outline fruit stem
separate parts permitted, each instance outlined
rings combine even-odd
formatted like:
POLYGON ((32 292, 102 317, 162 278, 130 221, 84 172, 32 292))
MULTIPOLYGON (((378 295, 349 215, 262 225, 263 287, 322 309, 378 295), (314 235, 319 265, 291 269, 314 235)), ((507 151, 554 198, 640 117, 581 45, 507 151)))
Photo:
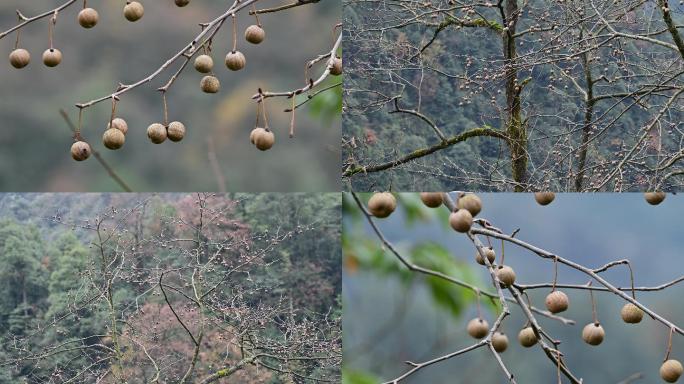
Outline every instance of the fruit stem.
POLYGON ((234 12, 232 15, 232 19, 233 29, 232 27, 233 33, 233 46, 232 53, 235 53, 237 49, 237 27, 236 16, 234 12))
MULTIPOLYGON (((20 40, 20 35, 21 29, 17 29, 16 39, 15 44, 14 50, 15 48, 15 50, 19 48, 20 40)), ((22 18, 20 14, 18 13, 19 22, 23 21, 22 20, 22 18)))
POLYGON ((665 362, 666 361, 669 359, 672 347, 672 337, 674 332, 674 328, 670 328, 668 342, 668 344, 665 357, 663 361, 665 362))
POLYGON ((557 255, 554 259, 554 277, 552 285, 552 289, 551 292, 554 292, 556 289, 557 280, 558 272, 558 258, 557 255))
POLYGON ((256 117, 255 128, 258 128, 261 115, 261 106, 262 108, 261 100, 260 100, 258 101, 257 102, 256 117))
POLYGON ((626 263, 629 269, 630 273, 630 277, 632 293, 632 298, 636 300, 635 293, 634 281, 634 277, 633 270, 628 260, 627 263, 626 263))
POLYGON ((79 108, 79 112, 78 123, 75 132, 75 137, 80 140, 80 134, 82 126, 83 108, 79 108))
POLYGON ((53 40, 53 31, 55 24, 56 26, 58 12, 56 11, 55 11, 53 16, 49 21, 49 41, 50 51, 54 51, 53 40))
POLYGON ((163 90, 160 92, 162 93, 163 105, 163 110, 164 126, 167 127, 168 127, 168 109, 166 96, 166 92, 167 91, 163 90))
POLYGON ((292 99, 292 114, 290 126, 290 138, 292 138, 294 137, 295 125, 295 113, 296 109, 295 106, 296 98, 293 94, 292 99))
POLYGON ((260 101, 262 104, 262 110, 264 121, 265 129, 267 130, 269 129, 269 125, 268 120, 266 106, 266 100, 262 95, 261 101, 260 101))
MULTIPOLYGON (((589 289, 592 307, 592 315, 593 323, 596 325, 600 324, 599 323, 597 316, 597 312, 595 300, 594 296, 593 291, 592 289, 589 289)), ((589 282, 586 286, 591 287, 592 283, 590 280, 589 282)))
POLYGON ((253 14, 254 14, 256 20, 257 26, 261 27, 260 19, 259 18, 255 3, 252 3, 253 14))
POLYGON ((112 97, 112 107, 109 125, 108 129, 111 128, 113 128, 113 121, 115 117, 116 112, 117 100, 115 97, 112 97))

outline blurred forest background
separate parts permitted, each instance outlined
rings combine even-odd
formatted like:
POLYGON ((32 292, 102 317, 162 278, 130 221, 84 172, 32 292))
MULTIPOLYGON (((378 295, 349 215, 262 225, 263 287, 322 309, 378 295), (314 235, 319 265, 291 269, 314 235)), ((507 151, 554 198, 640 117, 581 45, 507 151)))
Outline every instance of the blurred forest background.
MULTIPOLYGON (((283 112, 291 102, 283 98, 270 99, 267 103, 271 125, 276 135, 276 145, 271 151, 260 152, 249 143, 249 133, 253 129, 256 106, 251 97, 259 87, 274 91, 287 91, 304 86, 304 63, 332 49, 334 25, 340 21, 340 2, 325 0, 318 3, 260 16, 268 37, 258 47, 245 42, 241 32, 255 20, 244 11, 238 15, 239 48, 247 57, 247 68, 237 73, 226 70, 223 59, 231 43, 230 24, 225 25, 214 41, 215 72, 222 84, 221 92, 215 95, 203 94, 199 88, 201 76, 190 65, 168 94, 171 121, 178 120, 186 125, 188 133, 182 142, 153 145, 146 136, 147 125, 163 120, 161 98, 156 89, 165 83, 174 71, 166 72, 151 83, 125 94, 118 106, 118 115, 128 121, 130 129, 124 149, 112 152, 104 148, 101 139, 111 111, 111 103, 105 102, 85 110, 83 136, 114 168, 134 191, 177 191, 220 190, 208 158, 208 142, 212 143, 229 191, 339 191, 339 160, 341 89, 325 92, 301 109, 297 116, 297 133, 294 139, 287 138, 291 114, 283 112)), ((79 164, 70 159, 71 132, 58 112, 64 108, 75 122, 77 115, 75 104, 110 94, 120 82, 131 83, 147 76, 199 34, 199 23, 211 21, 226 10, 226 2, 194 0, 185 8, 177 8, 172 1, 144 1, 145 14, 142 20, 131 24, 121 15, 125 1, 91 1, 87 4, 100 12, 100 23, 94 28, 86 31, 77 24, 76 17, 81 5, 75 4, 59 16, 55 32, 55 46, 65 55, 62 65, 47 69, 39 59, 48 45, 48 19, 31 24, 22 30, 22 46, 32 53, 31 66, 17 71, 4 59, 0 68, 0 115, 2 130, 0 137, 0 191, 119 191, 120 187, 113 182, 94 158, 79 164)), ((8 29, 17 23, 16 8, 31 17, 65 2, 61 0, 37 1, 5 0, 0 3, 0 31, 8 29)), ((5 59, 13 47, 15 37, 13 33, 0 41, 0 51, 5 59)), ((258 7, 270 7, 285 3, 277 0, 259 1, 258 7)), ((328 85, 340 79, 328 79, 328 85)))
MULTIPOLYGON (((473 292, 440 281, 428 279, 407 272, 390 253, 380 247, 380 243, 351 197, 345 194, 343 222, 344 281, 343 302, 345 313, 355 313, 343 319, 345 384, 367 384, 390 380, 408 370, 407 360, 421 362, 471 345, 474 341, 466 332, 466 322, 477 316, 473 292)), ((482 194, 483 212, 479 215, 508 234, 520 227, 517 238, 589 267, 598 267, 612 260, 629 259, 633 264, 636 286, 654 286, 674 280, 682 275, 681 213, 684 209, 684 199, 671 195, 658 207, 648 205, 641 194, 598 194, 580 197, 576 194, 560 194, 550 206, 537 206, 532 195, 482 194)), ((658 371, 666 350, 669 330, 646 316, 639 325, 627 325, 620 318, 620 310, 624 302, 611 293, 596 293, 598 316, 606 332, 606 339, 598 348, 585 344, 580 337, 582 327, 592 321, 590 298, 587 291, 565 290, 570 299, 570 309, 560 315, 578 322, 571 327, 538 315, 542 328, 562 341, 561 347, 571 371, 589 383, 617 383, 636 373, 644 374, 636 383, 660 383, 658 371)), ((425 209, 416 195, 400 194, 400 208, 389 218, 375 221, 389 241, 415 262, 433 267, 481 287, 490 287, 487 272, 474 261, 474 247, 466 236, 455 233, 447 224, 447 209, 425 209)), ((471 383, 508 383, 489 350, 480 349, 423 369, 402 383, 466 384, 471 383)), ((509 337, 509 348, 500 355, 519 383, 538 384, 556 382, 556 369, 537 346, 526 350, 517 341, 517 333, 525 324, 519 307, 512 305, 512 315, 504 321, 502 329, 509 337)), ((520 284, 549 283, 553 278, 553 263, 506 243, 506 263, 514 268, 520 284)), ((639 301, 680 326, 684 320, 684 308, 681 304, 684 286, 680 284, 661 291, 636 293, 639 301)), ((559 266, 559 283, 585 284, 590 279, 573 269, 559 266)), ((629 286, 629 273, 626 267, 617 267, 606 272, 604 277, 618 286, 629 286)), ((674 335, 672 358, 681 360, 684 356, 684 338, 674 335)), ((529 291, 532 304, 542 308, 548 288, 529 291)), ((492 324, 496 315, 484 299, 484 318, 492 324)), ((492 241, 499 255, 501 242, 492 241)))
MULTIPOLYGON (((135 335, 136 327, 149 327, 148 331, 133 338, 140 342, 149 342, 148 349, 162 368, 161 382, 180 382, 172 376, 186 367, 192 355, 192 344, 166 307, 160 294, 151 292, 160 270, 178 268, 168 279, 190 291, 180 278, 186 255, 171 241, 160 246, 153 240, 186 236, 168 218, 179 217, 196 226, 203 222, 194 213, 198 196, 181 194, 0 194, 0 383, 62 383, 84 368, 87 372, 75 382, 94 382, 98 372, 106 372, 108 359, 98 361, 111 343, 101 336, 111 331, 104 302, 98 299, 99 305, 79 307, 77 303, 105 283, 95 278, 95 287, 90 287, 89 278, 100 257, 94 227, 96 218, 115 213, 124 219, 122 224, 108 227, 120 239, 135 238, 140 249, 120 249, 132 271, 122 267, 114 276, 113 298, 124 334, 135 335), (146 209, 137 209, 144 202, 146 209)), ((208 198, 205 219, 210 234, 221 234, 211 241, 238 240, 238 249, 230 249, 221 265, 212 266, 198 280, 224 276, 234 260, 244 261, 243 255, 267 249, 263 263, 248 269, 249 276, 231 275, 231 282, 216 291, 224 305, 232 305, 247 299, 254 311, 277 306, 285 298, 290 298, 290 310, 297 310, 297 324, 311 320, 318 327, 315 339, 325 335, 334 344, 341 314, 340 209, 339 194, 301 194, 233 194, 208 198), (212 209, 217 206, 225 209, 223 217, 216 215, 212 209), (297 235, 275 240, 277 233, 297 235)), ((248 316, 243 320, 211 306, 204 315, 225 322, 208 327, 193 382, 239 359, 240 351, 226 341, 233 327, 239 328, 242 321, 256 321, 248 316)), ((152 366, 136 345, 126 340, 126 372, 144 382, 151 380, 152 366)), ((291 383, 289 376, 251 365, 230 379, 249 383, 291 383)), ((184 304, 183 296, 175 294, 169 297, 192 330, 198 327, 193 315, 193 306, 184 304)), ((278 339, 278 319, 260 318, 262 337, 275 343, 278 339)), ((313 365, 310 374, 339 376, 339 359, 313 365)), ((308 352, 303 344, 297 354, 336 354, 334 347, 308 352)), ((295 342, 296 332, 288 335, 295 342)))

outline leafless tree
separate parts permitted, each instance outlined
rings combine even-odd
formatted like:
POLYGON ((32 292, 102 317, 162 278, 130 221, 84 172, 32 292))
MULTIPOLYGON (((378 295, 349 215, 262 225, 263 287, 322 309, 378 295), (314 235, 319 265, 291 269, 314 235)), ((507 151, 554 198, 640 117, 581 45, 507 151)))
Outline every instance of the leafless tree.
POLYGON ((318 227, 321 223, 304 223, 287 232, 275 225, 258 232, 230 214, 243 203, 207 193, 182 198, 175 206, 176 211, 155 212, 154 198, 145 198, 130 209, 111 208, 89 220, 74 220, 57 213, 50 219, 54 223, 71 228, 93 239, 85 269, 71 271, 81 282, 64 294, 69 298, 64 312, 55 314, 49 322, 31 322, 30 330, 12 339, 8 357, 0 363, 3 370, 21 367, 38 367, 60 356, 70 356, 63 365, 57 365, 50 377, 40 377, 40 383, 94 382, 105 383, 212 383, 228 378, 241 382, 262 383, 277 377, 284 383, 338 382, 341 357, 341 329, 339 317, 332 308, 325 314, 295 305, 292 297, 276 283, 262 280, 264 270, 283 262, 277 251, 280 244, 318 227), (64 322, 77 321, 88 313, 102 316, 107 330, 101 334, 73 335, 64 322), (43 345, 36 343, 45 332, 60 335, 54 343, 43 345), (134 299, 122 301, 118 294, 123 289, 131 291, 134 299), (91 363, 85 366, 72 366, 80 357, 91 363))
MULTIPOLYGON (((682 11, 673 1, 511 0, 477 1, 447 0, 415 1, 397 0, 345 0, 347 83, 345 91, 346 126, 344 175, 350 182, 369 177, 386 189, 391 175, 407 174, 420 183, 430 178, 438 185, 463 185, 476 190, 499 190, 612 191, 677 189, 681 183, 682 128, 684 49, 682 34, 682 11), (407 143, 401 140, 408 134, 425 138, 407 143), (457 152, 455 146, 466 146, 471 151, 457 152), (467 153, 466 158, 456 158, 456 153, 467 153)), ((408 181, 394 181, 397 190, 406 190, 408 181)))
MULTIPOLYGON (((538 346, 558 370, 558 384, 562 375, 571 383, 580 384, 583 380, 570 369, 572 363, 560 350, 561 342, 541 326, 540 316, 568 325, 574 324, 573 320, 557 315, 567 308, 567 295, 564 308, 554 310, 546 297, 546 311, 533 306, 526 292, 541 289, 551 289, 551 295, 570 290, 588 291, 591 295, 593 320, 587 327, 600 327, 593 295, 597 292, 611 293, 624 302, 626 308, 639 314, 637 319, 628 319, 622 314, 624 322, 639 322, 644 314, 661 324, 670 335, 665 354, 665 361, 669 360, 672 347, 672 337, 676 335, 684 336, 684 329, 669 319, 657 313, 636 299, 636 292, 646 292, 659 291, 684 282, 684 275, 658 286, 640 287, 634 285, 634 277, 630 261, 626 259, 616 260, 597 268, 590 268, 575 262, 570 259, 546 250, 518 238, 518 229, 511 234, 505 233, 486 218, 471 219, 470 229, 462 234, 470 239, 483 266, 487 270, 491 285, 487 288, 474 285, 456 277, 419 265, 403 254, 387 239, 377 224, 371 209, 367 209, 359 196, 351 193, 359 209, 363 213, 382 246, 405 267, 414 273, 440 279, 474 292, 478 299, 478 310, 480 297, 495 300, 499 311, 491 327, 486 323, 486 331, 477 336, 478 341, 464 348, 421 362, 406 361, 408 368, 404 374, 389 380, 384 384, 396 384, 421 370, 480 348, 487 348, 509 382, 516 383, 515 375, 503 361, 494 339, 511 313, 510 306, 519 306, 527 324, 523 330, 527 332, 527 347, 538 346), (541 260, 553 262, 556 271, 551 282, 538 284, 528 284, 517 281, 510 282, 501 272, 508 267, 504 262, 504 253, 498 254, 498 259, 488 256, 493 238, 537 256, 541 260), (610 269, 624 265, 630 270, 631 287, 618 287, 601 275, 610 269), (558 264, 583 273, 590 281, 585 284, 567 284, 558 281, 558 264)), ((471 211, 457 201, 467 194, 455 191, 455 201, 449 193, 440 193, 442 203, 435 207, 454 213, 460 210, 471 211)), ((631 382, 635 376, 622 382, 631 382)))

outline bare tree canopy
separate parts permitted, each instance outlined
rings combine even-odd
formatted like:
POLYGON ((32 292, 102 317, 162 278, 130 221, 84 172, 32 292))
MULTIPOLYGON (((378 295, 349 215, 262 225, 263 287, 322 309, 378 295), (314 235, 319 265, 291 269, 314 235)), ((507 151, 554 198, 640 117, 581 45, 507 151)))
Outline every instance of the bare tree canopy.
POLYGON ((344 176, 354 190, 387 189, 390 185, 397 190, 436 190, 454 188, 499 191, 591 191, 678 190, 682 182, 682 139, 684 51, 684 7, 677 2, 662 0, 578 1, 520 0, 478 1, 443 0, 419 1, 391 0, 348 0, 343 3, 346 28, 345 51, 347 81, 345 85, 344 176))

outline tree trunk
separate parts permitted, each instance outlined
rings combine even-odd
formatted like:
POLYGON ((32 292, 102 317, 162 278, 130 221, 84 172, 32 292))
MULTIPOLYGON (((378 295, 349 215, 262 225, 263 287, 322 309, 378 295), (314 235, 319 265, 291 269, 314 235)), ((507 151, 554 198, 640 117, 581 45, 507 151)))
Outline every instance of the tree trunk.
POLYGON ((503 18, 503 41, 506 90, 507 114, 506 129, 508 136, 508 143, 511 153, 512 178, 516 183, 514 189, 517 193, 524 191, 527 180, 527 134, 525 125, 522 118, 520 93, 523 89, 517 78, 518 72, 516 65, 517 54, 514 36, 519 15, 517 0, 507 0, 501 9, 503 18))
POLYGON ((593 118, 594 107, 595 101, 593 97, 593 79, 587 53, 585 52, 582 56, 582 61, 584 68, 585 77, 587 85, 587 94, 585 102, 585 113, 581 144, 579 148, 578 170, 575 181, 575 192, 581 192, 584 182, 585 171, 591 127, 591 123, 593 118))
POLYGON ((22 293, 23 307, 23 311, 25 318, 28 318, 29 314, 28 313, 28 302, 26 284, 26 279, 24 274, 21 275, 22 285, 22 293))

